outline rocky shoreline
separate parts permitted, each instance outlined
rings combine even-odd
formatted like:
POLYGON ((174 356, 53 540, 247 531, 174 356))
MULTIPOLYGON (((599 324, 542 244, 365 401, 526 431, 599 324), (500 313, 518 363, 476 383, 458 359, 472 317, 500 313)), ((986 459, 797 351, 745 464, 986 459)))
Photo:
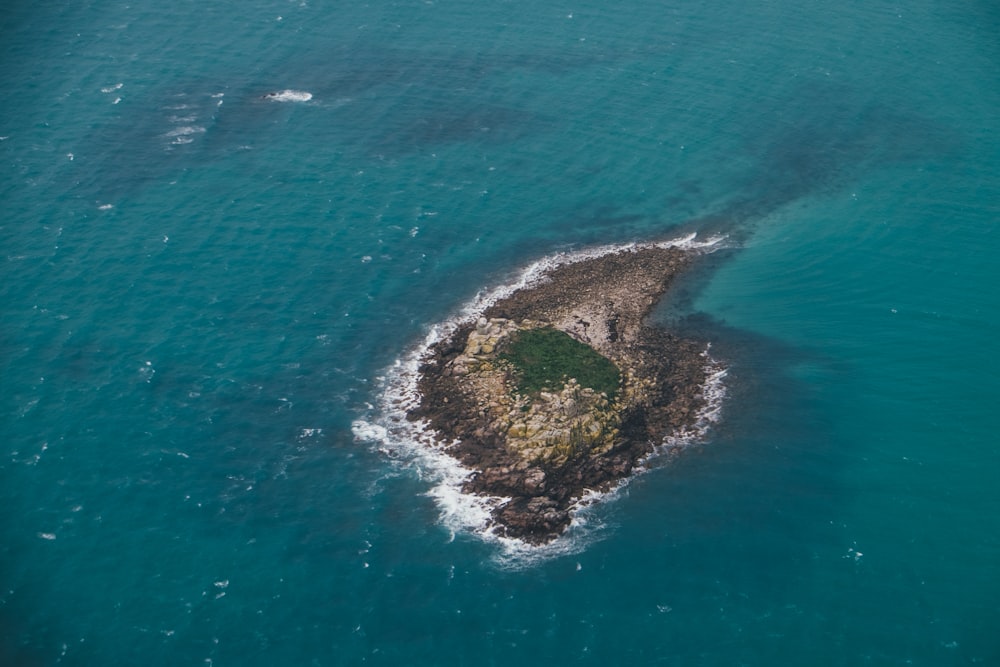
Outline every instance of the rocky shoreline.
POLYGON ((547 543, 560 535, 570 523, 573 507, 588 490, 606 491, 633 472, 638 463, 669 436, 693 426, 706 402, 702 391, 711 370, 706 359, 704 342, 682 338, 644 320, 675 278, 695 257, 690 250, 652 245, 626 248, 550 268, 538 283, 518 290, 486 307, 478 321, 463 324, 428 350, 419 369, 417 384, 419 400, 406 417, 426 422, 449 454, 473 472, 463 487, 465 492, 508 499, 491 512, 494 532, 533 544, 547 543), (581 370, 579 377, 559 376, 558 359, 529 355, 527 362, 513 353, 537 339, 573 352, 575 346, 592 348, 614 375, 616 386, 594 387, 581 370), (554 379, 539 387, 524 387, 525 372, 551 371, 554 379))

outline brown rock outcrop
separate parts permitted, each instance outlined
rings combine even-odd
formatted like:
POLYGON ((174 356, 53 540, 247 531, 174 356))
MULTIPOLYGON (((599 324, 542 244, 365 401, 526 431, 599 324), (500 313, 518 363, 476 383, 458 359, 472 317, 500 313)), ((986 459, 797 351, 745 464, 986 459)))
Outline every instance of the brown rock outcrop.
POLYGON ((691 252, 671 247, 644 246, 564 264, 550 270, 538 284, 517 291, 486 309, 478 322, 465 324, 431 348, 421 367, 417 386, 421 401, 407 416, 428 421, 449 453, 475 472, 465 485, 467 492, 510 498, 492 513, 498 533, 537 544, 553 540, 569 525, 574 504, 588 489, 606 490, 633 472, 635 466, 671 433, 692 425, 705 401, 702 392, 707 373, 703 342, 683 339, 644 320, 676 275, 693 261, 691 252), (589 346, 612 362, 621 373, 621 387, 612 398, 568 377, 561 386, 525 394, 518 389, 513 370, 503 353, 513 333, 539 327, 552 327, 589 346))

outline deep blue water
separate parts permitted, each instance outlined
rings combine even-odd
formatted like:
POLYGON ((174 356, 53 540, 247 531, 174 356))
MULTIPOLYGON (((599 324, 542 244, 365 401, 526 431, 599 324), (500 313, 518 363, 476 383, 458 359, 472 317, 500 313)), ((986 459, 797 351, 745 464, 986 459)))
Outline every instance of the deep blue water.
POLYGON ((700 3, 373 2, 351 6, 312 1, 94 2, 13 4, 0 9, 0 193, 0 504, 0 665, 67 665, 958 664, 1000 662, 1000 451, 997 447, 1000 208, 1000 11, 992 2, 700 3), (656 317, 709 339, 730 370, 722 420, 704 442, 642 476, 588 517, 595 530, 566 553, 513 561, 475 534, 449 532, 421 466, 393 460, 350 433, 354 419, 375 419, 381 377, 426 331, 475 295, 545 254, 597 244, 668 238, 690 232, 727 234, 727 248, 709 256, 663 305, 656 317), (284 89, 311 93, 308 102, 262 99, 284 89))

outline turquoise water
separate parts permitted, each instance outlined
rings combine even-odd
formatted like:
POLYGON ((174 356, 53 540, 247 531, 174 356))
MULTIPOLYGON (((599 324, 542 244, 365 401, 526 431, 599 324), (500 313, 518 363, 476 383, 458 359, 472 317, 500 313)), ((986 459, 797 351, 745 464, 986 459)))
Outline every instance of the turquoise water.
POLYGON ((0 663, 13 665, 530 664, 994 664, 1000 661, 1000 500, 996 438, 1000 190, 1000 13, 994 3, 703 3, 555 4, 378 1, 346 7, 320 2, 94 2, 52 8, 17 3, 0 11, 2 196, 0 314, 0 663), (559 554, 510 561, 494 544, 444 525, 426 472, 351 436, 352 421, 375 418, 381 377, 426 331, 476 294, 545 254, 597 244, 665 238, 690 232, 728 234, 727 249, 712 254, 657 315, 707 337, 730 369, 723 419, 703 443, 642 476, 590 516, 591 536, 559 554), (308 91, 308 102, 264 100, 264 93, 308 91))

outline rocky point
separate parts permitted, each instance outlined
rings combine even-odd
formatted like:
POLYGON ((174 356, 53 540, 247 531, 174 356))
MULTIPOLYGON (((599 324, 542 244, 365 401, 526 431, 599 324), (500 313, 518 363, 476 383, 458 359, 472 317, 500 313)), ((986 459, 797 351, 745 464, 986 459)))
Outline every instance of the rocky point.
POLYGON ((654 245, 630 248, 554 267, 538 282, 493 303, 476 322, 467 322, 428 350, 418 376, 419 403, 407 417, 426 422, 449 453, 474 472, 464 486, 466 492, 505 498, 492 513, 497 533, 536 544, 552 541, 569 525, 573 508, 588 490, 606 491, 628 475, 670 434, 692 425, 705 402, 703 390, 709 371, 703 341, 685 339, 645 320, 674 279, 696 256, 688 250, 654 245))

